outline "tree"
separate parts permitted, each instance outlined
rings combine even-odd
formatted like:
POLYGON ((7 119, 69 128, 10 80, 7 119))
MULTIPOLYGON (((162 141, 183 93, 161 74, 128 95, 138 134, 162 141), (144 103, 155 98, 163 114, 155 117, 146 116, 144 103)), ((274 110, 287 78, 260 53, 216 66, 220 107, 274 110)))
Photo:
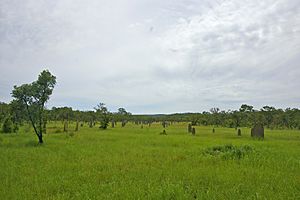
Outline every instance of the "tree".
POLYGON ((38 138, 40 144, 44 143, 43 142, 44 123, 45 117, 44 118, 45 112, 45 103, 48 101, 56 83, 56 77, 51 74, 48 70, 43 70, 40 74, 37 81, 35 81, 30 84, 24 84, 20 86, 14 86, 12 93, 13 100, 15 104, 19 104, 25 110, 29 120, 38 138))
POLYGON ((100 122, 100 126, 99 128, 103 129, 107 129, 108 126, 111 118, 111 114, 108 110, 104 103, 99 103, 94 109, 96 110, 96 114, 98 117, 100 122))
POLYGON ((118 108, 118 111, 117 112, 113 114, 113 117, 115 121, 123 121, 121 122, 129 120, 129 118, 132 114, 129 112, 127 112, 125 108, 118 108))
POLYGON ((220 118, 219 117, 219 113, 220 109, 218 108, 211 108, 210 111, 212 115, 212 118, 213 124, 219 126, 221 122, 220 118))
POLYGON ((273 118, 274 114, 273 113, 277 110, 274 107, 270 106, 264 106, 261 110, 262 114, 264 115, 267 126, 267 128, 270 128, 271 123, 273 122, 273 118))
POLYGON ((0 102, 0 123, 4 121, 9 114, 10 112, 10 105, 3 102, 0 102))
POLYGON ((125 108, 118 108, 118 110, 117 114, 122 115, 127 115, 128 114, 125 108))
POLYGON ((253 111, 253 106, 245 104, 242 104, 239 110, 241 111, 239 112, 253 112, 254 110, 253 111))
POLYGON ((240 112, 236 111, 233 111, 232 114, 232 116, 235 128, 240 127, 241 122, 242 118, 240 112))
POLYGON ((241 121, 244 126, 253 126, 251 125, 255 124, 255 117, 253 113, 256 111, 253 108, 253 106, 245 104, 242 104, 239 110, 241 115, 241 121))

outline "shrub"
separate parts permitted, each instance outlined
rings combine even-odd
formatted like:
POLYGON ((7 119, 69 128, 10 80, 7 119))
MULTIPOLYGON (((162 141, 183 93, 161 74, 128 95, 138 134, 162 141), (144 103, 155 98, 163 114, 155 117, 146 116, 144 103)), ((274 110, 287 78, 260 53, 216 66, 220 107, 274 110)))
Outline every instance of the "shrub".
POLYGON ((254 151, 252 147, 247 145, 242 146, 238 147, 239 146, 234 146, 231 144, 225 144, 227 145, 220 146, 216 146, 208 148, 204 151, 204 154, 213 156, 217 157, 217 156, 221 157, 226 160, 231 159, 240 159, 244 157, 246 155, 254 151))
POLYGON ((74 132, 70 132, 69 135, 71 137, 73 137, 75 135, 74 132))
POLYGON ((193 136, 195 136, 196 132, 195 128, 193 127, 192 126, 192 131, 191 131, 193 136))
POLYGON ((10 133, 14 132, 14 131, 16 128, 13 123, 10 117, 7 117, 4 121, 4 122, 2 126, 2 132, 5 133, 10 133))
POLYGON ((188 133, 191 133, 192 131, 192 124, 189 123, 188 126, 188 133))
POLYGON ((62 133, 61 129, 57 128, 54 132, 55 133, 62 133))
POLYGON ((31 130, 31 126, 32 125, 29 124, 25 125, 24 130, 25 133, 29 133, 31 130))
POLYGON ((166 130, 162 130, 164 131, 159 134, 161 135, 167 135, 166 130))

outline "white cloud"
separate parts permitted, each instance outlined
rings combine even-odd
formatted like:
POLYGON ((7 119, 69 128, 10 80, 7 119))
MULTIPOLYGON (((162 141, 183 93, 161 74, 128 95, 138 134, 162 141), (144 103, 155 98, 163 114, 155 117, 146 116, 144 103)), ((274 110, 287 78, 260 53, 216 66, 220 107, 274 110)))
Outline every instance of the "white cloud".
POLYGON ((299 107, 300 95, 296 92, 300 85, 299 79, 300 47, 300 3, 296 0, 280 0, 216 1, 201 0, 160 1, 134 0, 73 1, 67 0, 54 1, 12 0, 8 1, 0 0, 0 66, 2 72, 0 94, 1 100, 9 101, 9 94, 13 84, 19 84, 34 80, 41 69, 48 67, 58 78, 58 85, 49 105, 68 105, 83 109, 92 108, 99 100, 104 101, 113 108, 123 105, 135 113, 151 113, 193 111, 200 111, 218 106, 224 109, 236 108, 242 103, 248 103, 258 106, 269 104, 277 106, 299 107))

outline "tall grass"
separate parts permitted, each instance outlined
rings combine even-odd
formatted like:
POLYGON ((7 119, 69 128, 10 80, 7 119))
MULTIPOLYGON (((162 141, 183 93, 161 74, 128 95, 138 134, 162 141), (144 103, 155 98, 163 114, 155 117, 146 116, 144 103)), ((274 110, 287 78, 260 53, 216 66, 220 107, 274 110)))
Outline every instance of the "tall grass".
POLYGON ((128 124, 123 128, 119 126, 104 131, 97 128, 90 128, 86 125, 79 128, 79 132, 74 132, 75 123, 69 125, 69 133, 63 133, 63 124, 58 122, 50 124, 44 139, 45 144, 37 146, 37 139, 29 127, 21 127, 19 134, 0 134, 0 199, 300 199, 300 131, 286 130, 266 130, 264 141, 251 139, 249 129, 243 128, 241 137, 237 136, 237 130, 226 128, 216 128, 214 134, 211 127, 196 127, 196 136, 192 136, 187 133, 187 124, 179 123, 166 128, 167 135, 160 135, 163 129, 161 125, 154 123, 151 127, 128 124), (219 149, 225 152, 225 158, 219 153, 208 153, 219 149), (237 151, 242 151, 243 156, 236 158, 237 151), (246 151, 248 147, 252 150, 246 151))

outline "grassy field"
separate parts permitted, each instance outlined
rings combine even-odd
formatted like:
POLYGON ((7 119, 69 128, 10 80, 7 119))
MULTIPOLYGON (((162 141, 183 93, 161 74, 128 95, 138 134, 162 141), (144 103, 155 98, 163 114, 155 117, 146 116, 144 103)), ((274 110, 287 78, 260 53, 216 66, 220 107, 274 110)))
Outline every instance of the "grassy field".
MULTIPOLYGON (((238 137, 235 129, 223 128, 216 128, 216 132, 212 133, 212 127, 196 127, 196 136, 187 135, 187 124, 178 124, 172 125, 166 129, 168 135, 158 135, 163 130, 161 125, 157 124, 150 127, 146 126, 142 129, 138 125, 129 124, 123 127, 110 128, 104 131, 97 128, 80 127, 80 131, 71 136, 65 133, 54 133, 63 128, 62 124, 58 122, 49 126, 48 133, 44 137, 45 144, 41 146, 37 145, 37 138, 28 127, 22 127, 19 134, 0 134, 0 199, 163 199, 300 199, 300 131, 284 130, 265 130, 265 141, 250 139, 250 129, 242 129, 242 136, 238 137)), ((69 128, 73 130, 76 124, 72 124, 69 128)))

